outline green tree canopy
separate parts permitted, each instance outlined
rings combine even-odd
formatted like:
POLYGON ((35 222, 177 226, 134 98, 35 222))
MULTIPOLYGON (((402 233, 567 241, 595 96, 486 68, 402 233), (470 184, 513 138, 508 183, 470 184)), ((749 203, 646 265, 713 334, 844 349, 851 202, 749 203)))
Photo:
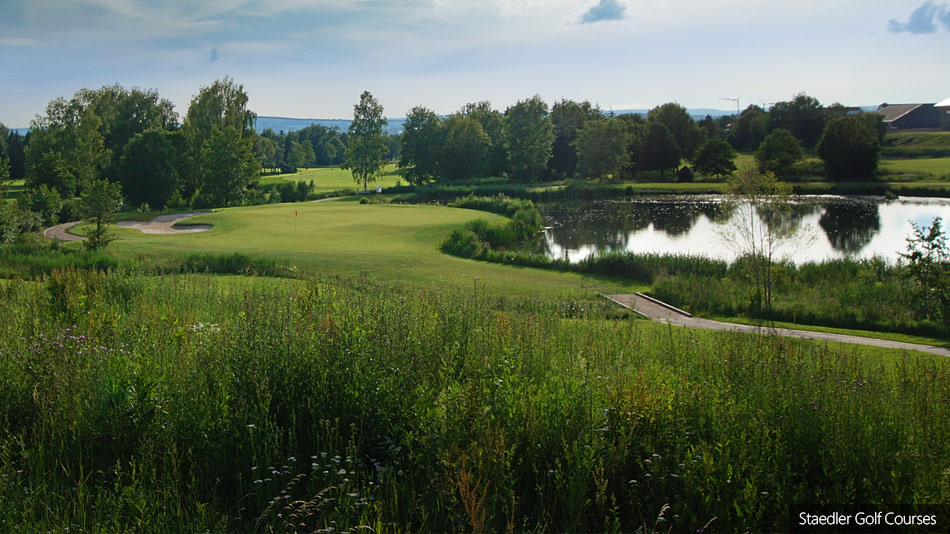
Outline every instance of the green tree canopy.
POLYGON ((442 148, 439 163, 442 177, 448 180, 462 180, 485 175, 488 171, 487 157, 491 143, 489 136, 484 132, 480 123, 472 117, 459 114, 454 114, 445 121, 442 148))
POLYGON ((553 105, 550 115, 554 133, 554 139, 551 158, 548 164, 554 176, 571 177, 577 172, 579 155, 575 143, 580 131, 588 121, 595 120, 602 117, 599 108, 587 101, 580 103, 569 100, 561 100, 553 105))
POLYGON ((202 184, 201 197, 205 203, 211 206, 227 206, 240 204, 243 200, 247 189, 255 183, 259 174, 259 162, 253 152, 253 139, 243 138, 239 129, 230 126, 223 129, 214 127, 210 138, 203 144, 200 160, 200 167, 202 171, 202 184))
POLYGON ((768 130, 772 131, 779 128, 786 129, 802 142, 803 148, 810 149, 815 147, 822 134, 827 121, 826 111, 818 100, 803 93, 795 95, 792 101, 784 101, 775 103, 768 111, 768 130))
POLYGON ((766 135, 767 121, 767 115, 761 107, 753 105, 749 105, 740 115, 735 121, 729 135, 729 142, 738 150, 746 151, 757 149, 759 145, 766 135))
POLYGON ((702 174, 723 177, 728 175, 737 169, 735 162, 736 152, 731 144, 719 137, 711 137, 700 148, 696 157, 694 165, 695 169, 702 174))
POLYGON ((668 170, 678 168, 681 157, 680 149, 674 137, 669 131, 666 126, 659 122, 650 122, 647 127, 646 134, 640 152, 639 159, 640 167, 644 170, 659 170, 662 176, 668 170))
POLYGON ((38 117, 32 121, 32 131, 30 142, 26 148, 27 186, 31 188, 44 184, 55 189, 64 197, 71 197, 101 175, 102 171, 111 161, 111 153, 105 146, 104 139, 100 129, 102 122, 91 107, 87 106, 80 97, 76 96, 69 101, 59 97, 48 104, 45 116, 38 117))
POLYGON ((354 180, 358 183, 362 182, 365 191, 369 182, 374 182, 384 166, 384 156, 387 152, 388 148, 384 138, 383 129, 388 123, 383 114, 383 108, 369 91, 364 91, 360 97, 360 102, 354 106, 354 117, 349 127, 349 134, 345 154, 345 161, 342 168, 351 169, 354 180))
POLYGON ((628 156, 626 165, 621 169, 621 173, 632 177, 636 171, 643 168, 641 158, 648 130, 646 121, 640 114, 623 114, 616 117, 624 126, 626 145, 626 149, 628 156))
POLYGON ((624 123, 617 119, 601 118, 585 122, 583 127, 579 130, 573 143, 577 153, 579 171, 582 176, 595 179, 600 179, 608 177, 619 178, 621 169, 629 165, 630 156, 627 150, 627 131, 624 123))
POLYGON ((30 211, 37 214, 42 220, 42 224, 46 226, 58 224, 59 214, 63 207, 63 201, 57 190, 49 187, 45 184, 42 184, 37 187, 21 193, 17 199, 17 202, 23 210, 30 211))
POLYGON ((489 137, 491 144, 488 157, 488 173, 493 176, 501 176, 508 171, 508 150, 505 127, 505 116, 500 112, 492 108, 489 101, 481 101, 467 104, 460 109, 461 114, 474 118, 481 124, 482 128, 489 137))
POLYGON ((837 180, 867 179, 873 175, 877 168, 880 151, 880 145, 876 132, 871 129, 866 121, 856 116, 844 116, 830 121, 816 149, 820 158, 824 161, 826 172, 830 178, 837 180))
POLYGON ((541 178, 552 153, 554 134, 546 103, 537 95, 530 99, 520 101, 506 110, 505 119, 509 152, 509 165, 512 178, 519 181, 533 181, 541 178))
POLYGON ((754 156, 761 172, 771 172, 779 176, 786 175, 792 170, 793 166, 803 158, 804 153, 800 141, 787 130, 780 128, 772 131, 764 140, 756 151, 754 156))
POLYGON ((666 103, 651 110, 647 117, 648 122, 658 123, 664 125, 675 140, 680 152, 680 156, 690 161, 694 158, 699 147, 705 141, 705 133, 688 113, 685 107, 676 103, 666 103))
POLYGON ((146 202, 153 207, 161 209, 178 187, 178 173, 176 167, 177 154, 167 132, 163 130, 153 129, 135 135, 124 147, 118 173, 120 182, 130 204, 137 207, 146 202))
POLYGON ((211 86, 201 88, 196 96, 192 99, 185 117, 184 126, 189 135, 197 137, 201 141, 211 137, 213 129, 217 128, 222 130, 229 127, 237 130, 244 137, 251 137, 254 133, 254 126, 257 116, 254 112, 249 110, 247 106, 249 98, 242 85, 235 82, 230 77, 226 77, 222 80, 216 80, 211 86))
POLYGON ((403 125, 401 149, 398 167, 403 169, 403 174, 410 184, 421 184, 438 179, 439 170, 439 158, 442 135, 442 119, 433 111, 418 105, 410 110, 403 125))

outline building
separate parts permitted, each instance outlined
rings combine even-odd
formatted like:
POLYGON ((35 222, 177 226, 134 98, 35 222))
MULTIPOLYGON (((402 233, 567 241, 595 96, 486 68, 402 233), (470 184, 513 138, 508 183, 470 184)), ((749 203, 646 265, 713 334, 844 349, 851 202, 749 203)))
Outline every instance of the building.
POLYGON ((942 116, 947 112, 939 113, 935 104, 918 103, 914 104, 889 104, 885 103, 877 108, 877 113, 883 116, 883 121, 892 130, 927 129, 938 129, 942 127, 942 116))
POLYGON ((948 98, 936 104, 935 107, 937 109, 940 119, 941 127, 944 129, 950 129, 950 98, 948 98))

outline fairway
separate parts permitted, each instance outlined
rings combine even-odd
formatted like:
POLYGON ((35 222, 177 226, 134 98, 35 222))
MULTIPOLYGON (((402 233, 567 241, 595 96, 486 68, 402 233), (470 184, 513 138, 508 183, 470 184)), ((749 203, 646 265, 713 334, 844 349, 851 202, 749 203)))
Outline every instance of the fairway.
POLYGON ((122 256, 133 255, 158 256, 185 252, 224 253, 238 252, 281 259, 299 268, 322 275, 353 277, 364 275, 383 281, 428 288, 453 287, 471 289, 477 277, 479 287, 496 294, 523 294, 537 296, 583 292, 628 290, 637 286, 577 274, 495 264, 449 256, 439 250, 439 244, 455 228, 472 219, 503 220, 498 216, 476 211, 436 206, 368 204, 335 200, 325 202, 285 204, 222 209, 213 214, 187 219, 187 224, 209 224, 214 227, 206 232, 183 235, 146 235, 136 230, 114 227, 119 238, 109 249, 122 256))
MULTIPOLYGON (((262 186, 266 186, 286 182, 313 181, 315 194, 344 190, 362 190, 362 183, 358 184, 353 178, 350 170, 345 170, 338 167, 327 167, 319 168, 302 169, 296 173, 282 174, 261 177, 259 182, 262 186)), ((378 177, 376 182, 369 182, 368 189, 374 191, 377 184, 385 189, 396 185, 397 181, 406 182, 397 172, 396 164, 388 164, 383 169, 382 174, 378 177)))

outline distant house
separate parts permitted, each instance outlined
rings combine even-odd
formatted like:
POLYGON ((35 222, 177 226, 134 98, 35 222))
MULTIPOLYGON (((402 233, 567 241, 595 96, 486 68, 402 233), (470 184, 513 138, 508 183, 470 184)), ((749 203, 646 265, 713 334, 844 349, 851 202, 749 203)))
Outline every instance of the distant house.
POLYGON ((892 130, 927 129, 936 129, 941 128, 941 116, 934 104, 919 103, 915 104, 889 104, 885 103, 877 108, 877 113, 883 116, 883 121, 892 130))
POLYGON ((948 98, 934 105, 937 110, 940 118, 941 127, 944 129, 950 129, 950 98, 948 98))

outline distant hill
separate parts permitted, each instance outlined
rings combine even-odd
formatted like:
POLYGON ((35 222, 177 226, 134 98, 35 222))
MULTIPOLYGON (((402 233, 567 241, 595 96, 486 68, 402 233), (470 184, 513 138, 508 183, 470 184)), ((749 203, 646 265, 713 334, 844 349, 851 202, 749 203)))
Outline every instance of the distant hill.
MULTIPOLYGON (((269 128, 278 133, 282 132, 286 133, 303 129, 311 125, 316 124, 331 128, 335 127, 339 128, 343 132, 347 131, 351 121, 347 119, 305 119, 281 117, 258 116, 256 126, 258 134, 269 128)), ((394 119, 390 118, 386 129, 387 133, 395 134, 401 132, 405 121, 404 117, 394 119)))

